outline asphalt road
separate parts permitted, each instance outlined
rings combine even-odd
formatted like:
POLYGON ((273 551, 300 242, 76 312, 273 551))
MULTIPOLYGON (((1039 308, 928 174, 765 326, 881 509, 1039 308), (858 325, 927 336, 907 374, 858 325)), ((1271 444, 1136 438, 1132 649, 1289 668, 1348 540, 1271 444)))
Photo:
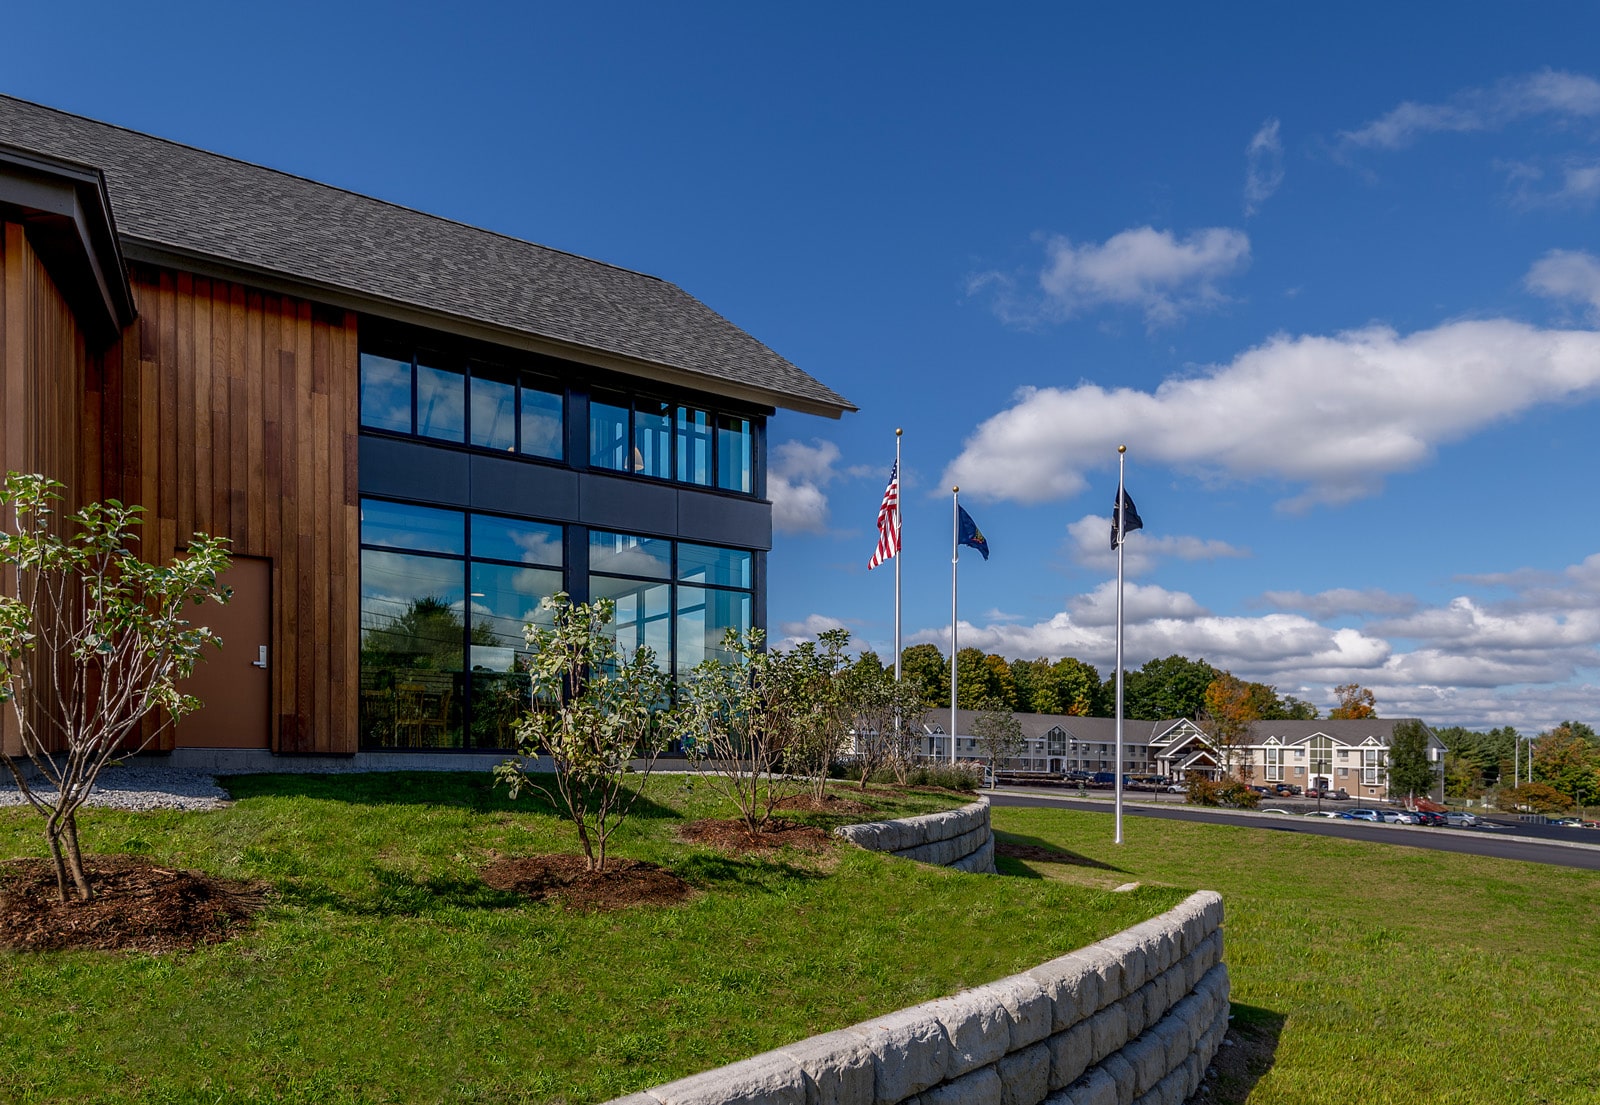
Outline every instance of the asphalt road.
MULTIPOLYGON (((1158 805, 1134 804, 1125 799, 1124 816, 1152 817, 1251 827, 1272 831, 1298 832, 1499 858, 1528 861, 1581 869, 1600 870, 1600 830, 1554 830, 1544 826, 1526 826, 1461 829, 1379 824, 1302 816, 1202 809, 1185 805, 1158 805), (1542 837, 1555 832, 1592 833, 1595 843, 1533 839, 1535 828, 1542 837)), ((1113 807, 1111 800, 1088 800, 1019 788, 1002 788, 984 792, 994 806, 1012 806, 1073 809, 1112 815, 1113 807)))

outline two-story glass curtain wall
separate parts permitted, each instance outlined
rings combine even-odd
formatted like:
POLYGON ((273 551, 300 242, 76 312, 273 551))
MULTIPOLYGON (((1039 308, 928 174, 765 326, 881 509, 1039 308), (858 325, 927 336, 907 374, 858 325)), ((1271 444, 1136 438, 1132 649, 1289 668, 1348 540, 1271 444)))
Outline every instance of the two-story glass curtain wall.
POLYGON ((363 498, 361 505, 361 745, 366 748, 509 748, 514 746, 514 722, 529 701, 529 682, 522 665, 525 623, 540 620, 540 600, 562 589, 564 551, 562 526, 539 522, 363 498))
POLYGON ((696 664, 707 658, 727 658, 722 646, 727 629, 743 632, 751 627, 753 606, 753 554, 747 551, 598 530, 589 533, 589 584, 591 599, 610 598, 616 605, 615 634, 624 653, 630 655, 641 646, 650 646, 658 666, 684 679, 696 664))
POLYGON ((564 395, 562 386, 547 375, 496 364, 438 354, 389 355, 364 351, 360 357, 360 421, 362 427, 520 455, 560 461, 564 456, 564 395))
POLYGON ((590 467, 752 494, 754 490, 752 421, 746 416, 717 412, 655 398, 596 390, 590 398, 590 467))

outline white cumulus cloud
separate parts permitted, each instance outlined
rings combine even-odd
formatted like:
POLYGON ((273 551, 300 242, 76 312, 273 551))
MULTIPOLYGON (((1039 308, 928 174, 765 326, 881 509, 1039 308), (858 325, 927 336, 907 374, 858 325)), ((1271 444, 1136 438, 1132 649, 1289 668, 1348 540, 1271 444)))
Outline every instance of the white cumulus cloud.
POLYGON ((1264 202, 1272 196, 1281 185, 1284 177, 1282 144, 1279 135, 1281 121, 1274 117, 1266 120, 1252 138, 1246 149, 1246 179, 1244 191, 1244 212, 1247 216, 1255 214, 1264 202))
POLYGON ((1586 251, 1550 250, 1534 264, 1525 278, 1525 284, 1530 291, 1545 297, 1586 307, 1596 318, 1600 318, 1600 259, 1586 251))
POLYGON ((1046 262, 1037 274, 1037 293, 1018 293, 1016 279, 998 272, 981 273, 969 279, 968 294, 993 293, 995 310, 1007 323, 1030 324, 1064 318, 1103 306, 1137 308, 1151 326, 1174 323, 1186 314, 1214 307, 1227 301, 1218 283, 1247 265, 1251 254, 1248 236, 1236 229, 1216 227, 1198 230, 1180 239, 1170 231, 1146 226, 1125 230, 1100 243, 1075 243, 1063 235, 1045 239, 1046 262))
POLYGON ((829 518, 829 503, 824 487, 839 475, 834 468, 840 457, 839 447, 830 442, 817 439, 810 443, 790 440, 773 448, 767 483, 768 494, 773 506, 773 525, 777 531, 795 533, 827 533, 829 518))
POLYGON ((1319 619, 1329 619, 1352 615, 1374 615, 1395 616, 1409 614, 1418 607, 1417 599, 1374 588, 1361 589, 1339 588, 1310 594, 1298 591, 1268 591, 1261 596, 1267 604, 1281 609, 1301 611, 1319 619))
POLYGON ((1110 464, 1119 443, 1128 444, 1130 460, 1184 466, 1205 475, 1243 480, 1276 479, 1304 488, 1281 505, 1293 509, 1319 502, 1337 503, 1372 494, 1388 474, 1419 467, 1438 447, 1541 404, 1588 399, 1600 390, 1600 333, 1583 330, 1547 330, 1508 320, 1457 321, 1404 336, 1382 325, 1331 336, 1277 336, 1222 365, 1163 382, 1154 392, 1089 385, 1020 389, 1012 406, 979 424, 942 478, 974 496, 1034 503, 1076 495, 1087 487, 1087 472, 1110 464))
POLYGON ((1560 119, 1588 119, 1600 116, 1600 81, 1585 75, 1547 69, 1536 73, 1508 79, 1488 87, 1462 90, 1443 103, 1406 102, 1357 129, 1341 133, 1340 138, 1347 146, 1382 149, 1402 149, 1426 134, 1445 132, 1461 133, 1497 130, 1517 120, 1549 115, 1560 119))

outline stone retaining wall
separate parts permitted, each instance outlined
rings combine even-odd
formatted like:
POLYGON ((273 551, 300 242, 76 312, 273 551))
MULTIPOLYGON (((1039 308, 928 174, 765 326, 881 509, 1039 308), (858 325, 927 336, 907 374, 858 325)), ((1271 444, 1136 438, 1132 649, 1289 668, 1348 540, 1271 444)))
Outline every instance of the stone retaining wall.
POLYGON ((991 873, 995 871, 989 800, 981 796, 978 801, 958 809, 903 819, 847 825, 835 830, 835 834, 868 850, 884 852, 921 862, 972 872, 991 873))
POLYGON ((1167 913, 1021 974, 785 1047, 734 1064, 619 1099, 611 1105, 1040 1105, 1179 1105, 1195 1093, 1225 1033, 1229 1015, 1229 982, 1222 956, 1222 899, 1213 892, 1198 892, 1167 913))

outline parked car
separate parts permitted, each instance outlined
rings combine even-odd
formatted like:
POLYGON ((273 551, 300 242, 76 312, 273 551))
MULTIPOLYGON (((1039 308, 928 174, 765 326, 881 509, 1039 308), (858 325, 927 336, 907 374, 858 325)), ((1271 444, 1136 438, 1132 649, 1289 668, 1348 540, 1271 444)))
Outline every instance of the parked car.
POLYGON ((1304 816, 1313 817, 1338 819, 1344 817, 1343 813, 1332 811, 1311 811, 1304 816))
POLYGON ((1064 773, 1064 780, 1069 783, 1076 782, 1088 782, 1091 778, 1091 773, 1080 770, 1074 770, 1064 773))
POLYGON ((1375 819, 1381 823, 1401 824, 1409 823, 1408 814, 1404 811, 1382 810, 1380 811, 1375 811, 1377 815, 1375 819))
POLYGON ((1444 827, 1447 823, 1445 814, 1434 811, 1416 811, 1417 823, 1424 826, 1437 827, 1444 827))
POLYGON ((1093 774, 1089 780, 1089 785, 1097 787, 1114 787, 1116 782, 1116 774, 1109 771, 1100 771, 1093 774))
POLYGON ((1377 823, 1384 819, 1378 810, 1364 808, 1356 808, 1341 812, 1338 816, 1343 819, 1367 821, 1377 823))
POLYGON ((1269 814, 1274 814, 1291 815, 1291 811, 1285 809, 1273 807, 1274 808, 1266 808, 1258 810, 1257 812, 1269 814))
POLYGON ((1168 793, 1187 793, 1188 789, 1188 784, 1181 782, 1170 783, 1165 789, 1168 793))
POLYGON ((1452 827, 1476 827, 1479 823, 1479 819, 1473 814, 1468 812, 1450 811, 1444 815, 1445 823, 1452 827))

